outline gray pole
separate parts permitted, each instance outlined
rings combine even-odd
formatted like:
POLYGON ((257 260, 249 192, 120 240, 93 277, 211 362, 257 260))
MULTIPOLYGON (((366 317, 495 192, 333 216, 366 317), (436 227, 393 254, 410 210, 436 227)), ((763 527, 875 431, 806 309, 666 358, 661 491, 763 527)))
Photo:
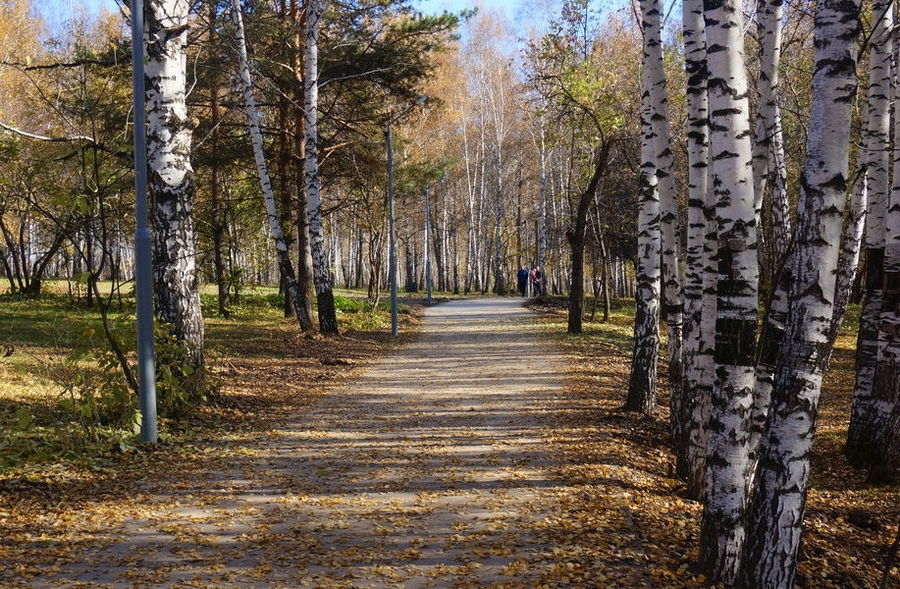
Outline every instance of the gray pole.
POLYGON ((393 156, 391 122, 385 128, 385 138, 387 149, 388 198, 389 234, 389 272, 391 319, 391 331, 393 336, 397 336, 399 331, 398 322, 397 277, 397 256, 396 247, 395 214, 394 182, 393 173, 393 156))
POLYGON ((385 129, 385 139, 387 151, 388 197, 389 232, 389 277, 391 296, 391 315, 392 335, 397 336, 399 332, 397 291, 398 273, 396 245, 394 185, 393 170, 393 153, 391 125, 407 114, 415 107, 427 101, 427 96, 420 96, 403 111, 388 120, 385 129))
POLYGON ((430 244, 430 212, 429 191, 427 185, 424 190, 425 221, 424 236, 424 245, 425 269, 424 267, 427 295, 426 300, 427 304, 432 304, 432 288, 431 267, 430 244))
POLYGON ((143 37, 143 0, 131 0, 134 121, 134 153, 136 204, 136 231, 135 235, 136 265, 135 273, 136 293, 138 375, 141 415, 141 437, 143 441, 154 443, 158 442, 154 346, 151 237, 148 225, 146 124, 143 37))

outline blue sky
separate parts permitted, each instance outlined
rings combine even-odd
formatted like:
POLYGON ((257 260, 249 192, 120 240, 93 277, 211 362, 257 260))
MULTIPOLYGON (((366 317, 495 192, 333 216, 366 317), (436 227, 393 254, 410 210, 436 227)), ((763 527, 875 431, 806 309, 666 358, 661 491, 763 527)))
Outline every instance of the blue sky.
MULTIPOLYGON (((526 26, 541 18, 541 13, 554 2, 547 0, 413 0, 422 12, 428 14, 438 14, 446 10, 452 12, 479 7, 485 10, 496 11, 502 14, 511 22, 526 26)), ((114 11, 118 10, 115 0, 40 0, 34 3, 35 8, 42 14, 51 31, 81 11, 94 15, 104 8, 114 11)), ((120 0, 129 4, 131 0, 120 0)))
POLYGON ((470 9, 480 5, 482 8, 503 10, 509 17, 514 6, 518 5, 517 0, 420 0, 419 4, 422 11, 426 13, 439 13, 445 10, 452 12, 457 12, 463 9, 470 9))
MULTIPOLYGON (((116 5, 114 0, 44 0, 35 3, 39 10, 51 21, 63 21, 71 15, 72 11, 82 7, 89 12, 96 14, 103 6, 115 11, 116 5)), ((420 0, 419 4, 423 12, 430 13, 439 13, 445 10, 453 12, 468 8, 473 8, 477 4, 487 8, 504 10, 509 14, 513 7, 520 3, 516 0, 420 0)))

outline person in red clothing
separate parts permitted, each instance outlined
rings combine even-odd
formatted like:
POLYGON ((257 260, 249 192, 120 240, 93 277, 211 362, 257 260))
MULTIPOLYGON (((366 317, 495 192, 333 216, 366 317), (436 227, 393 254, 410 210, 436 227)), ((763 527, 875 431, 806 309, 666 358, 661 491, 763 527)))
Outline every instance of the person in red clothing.
POLYGON ((542 280, 542 275, 541 268, 537 266, 532 269, 529 276, 532 288, 533 295, 538 297, 543 295, 542 280))

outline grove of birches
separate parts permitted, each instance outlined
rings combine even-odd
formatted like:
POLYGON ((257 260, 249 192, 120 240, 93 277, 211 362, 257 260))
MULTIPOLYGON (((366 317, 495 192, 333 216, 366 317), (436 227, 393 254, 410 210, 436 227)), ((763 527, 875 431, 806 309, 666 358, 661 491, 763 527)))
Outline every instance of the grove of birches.
MULTIPOLYGON (((749 588, 793 588, 821 388, 839 325, 849 305, 860 305, 855 388, 846 452, 851 464, 869 470, 873 485, 896 478, 900 447, 900 153, 893 150, 900 126, 891 109, 899 80, 893 3, 888 0, 753 1, 711 0, 608 2, 593 0, 523 1, 511 18, 489 9, 427 16, 410 0, 144 0, 145 95, 154 303, 168 384, 160 387, 161 414, 183 412, 204 401, 204 328, 198 285, 216 285, 218 314, 226 316, 246 285, 281 284, 286 309, 302 333, 338 334, 334 288, 360 289, 374 307, 387 290, 389 231, 385 137, 391 138, 400 290, 417 293, 429 278, 438 292, 512 295, 521 265, 545 268, 546 296, 567 297, 569 333, 581 333, 586 297, 635 299, 632 373, 621 403, 638 419, 656 413, 659 390, 666 389, 676 476, 703 505, 698 564, 713 581, 749 588)), ((135 211, 130 5, 48 28, 28 0, 6 0, 0 4, 0 216, 2 272, 10 294, 37 298, 50 278, 80 285, 90 305, 133 296, 135 211)), ((117 354, 122 379, 137 387, 123 335, 109 328, 105 344, 117 354)))

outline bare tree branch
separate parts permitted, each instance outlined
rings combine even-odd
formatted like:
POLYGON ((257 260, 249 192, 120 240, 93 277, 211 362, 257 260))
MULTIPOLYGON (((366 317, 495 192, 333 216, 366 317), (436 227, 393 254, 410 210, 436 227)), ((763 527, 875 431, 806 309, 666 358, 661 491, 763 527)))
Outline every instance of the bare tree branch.
POLYGON ((99 142, 94 138, 84 135, 73 135, 58 137, 47 136, 31 133, 17 128, 0 121, 0 128, 25 138, 47 142, 62 143, 85 143, 99 150, 109 154, 128 159, 132 159, 132 153, 113 149, 99 142))

